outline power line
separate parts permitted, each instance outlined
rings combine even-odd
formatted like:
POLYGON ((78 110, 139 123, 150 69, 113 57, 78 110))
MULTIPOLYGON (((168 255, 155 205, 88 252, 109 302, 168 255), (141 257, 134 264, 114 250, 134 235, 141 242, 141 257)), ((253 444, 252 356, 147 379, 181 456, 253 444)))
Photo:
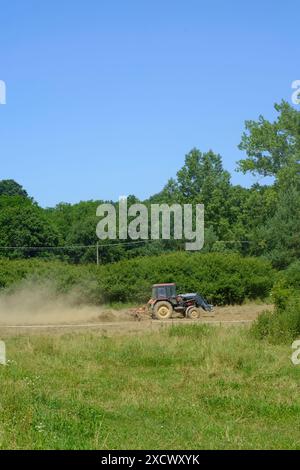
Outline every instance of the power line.
MULTIPOLYGON (((19 249, 38 250, 63 250, 84 249, 102 247, 122 246, 135 245, 153 242, 170 241, 179 241, 175 239, 166 240, 160 239, 145 239, 143 240, 139 240, 127 242, 105 243, 99 243, 87 245, 74 245, 52 246, 0 246, 0 250, 15 250, 19 249)), ((264 240, 256 240, 258 241, 250 240, 217 240, 213 243, 219 243, 221 242, 227 244, 245 244, 264 242, 264 240)), ((184 242, 186 240, 181 240, 184 242)))
POLYGON ((118 246, 147 243, 157 241, 162 241, 160 240, 150 240, 144 239, 146 240, 140 240, 128 242, 106 243, 101 244, 79 245, 75 245, 53 246, 39 246, 41 247, 33 246, 0 246, 0 250, 11 249, 20 249, 41 250, 54 250, 59 249, 57 250, 70 249, 81 249, 88 248, 105 247, 118 246))

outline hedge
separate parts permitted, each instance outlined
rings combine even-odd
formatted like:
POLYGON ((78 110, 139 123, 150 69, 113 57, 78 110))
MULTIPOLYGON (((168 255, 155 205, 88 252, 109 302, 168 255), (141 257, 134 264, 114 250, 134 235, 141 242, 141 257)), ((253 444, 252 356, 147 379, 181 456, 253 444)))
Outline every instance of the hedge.
POLYGON ((100 266, 92 265, 72 265, 57 261, 27 260, 10 260, 0 259, 0 288, 6 288, 17 285, 22 279, 30 279, 40 283, 45 279, 54 283, 58 292, 66 292, 75 288, 82 292, 82 300, 95 303, 116 301, 143 302, 147 301, 151 293, 151 284, 166 282, 176 282, 178 292, 199 292, 210 301, 216 305, 240 303, 247 299, 265 298, 269 293, 274 283, 275 273, 269 262, 258 258, 242 257, 238 254, 210 253, 205 254, 199 253, 178 252, 159 256, 141 257, 100 266))
POLYGON ((209 254, 179 252, 170 254, 150 257, 135 258, 131 260, 126 260, 99 267, 98 276, 102 292, 106 301, 137 301, 144 302, 149 298, 151 285, 155 283, 176 282, 178 292, 199 292, 210 301, 217 305, 226 304, 241 303, 247 298, 251 299, 264 298, 268 295, 274 282, 275 274, 269 262, 258 258, 244 258, 237 254, 207 253, 209 254))

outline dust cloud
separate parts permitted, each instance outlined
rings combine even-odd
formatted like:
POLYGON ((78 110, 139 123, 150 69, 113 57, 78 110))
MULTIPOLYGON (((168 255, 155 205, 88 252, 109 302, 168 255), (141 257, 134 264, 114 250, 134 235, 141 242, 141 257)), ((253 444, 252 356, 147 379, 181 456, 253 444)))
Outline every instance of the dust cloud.
POLYGON ((3 291, 0 294, 0 325, 34 325, 57 324, 72 324, 98 322, 127 321, 131 319, 129 314, 102 306, 81 304, 77 290, 72 291, 67 294, 58 294, 56 288, 51 282, 42 284, 30 282, 24 282, 12 291, 3 291))

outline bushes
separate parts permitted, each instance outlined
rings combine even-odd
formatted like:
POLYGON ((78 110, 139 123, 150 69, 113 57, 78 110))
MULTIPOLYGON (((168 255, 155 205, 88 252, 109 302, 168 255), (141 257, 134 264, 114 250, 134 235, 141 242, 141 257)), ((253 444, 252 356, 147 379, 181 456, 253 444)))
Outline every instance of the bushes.
POLYGON ((272 290, 271 294, 275 305, 275 309, 274 313, 268 312, 262 314, 253 325, 252 332, 256 337, 261 339, 265 338, 274 343, 282 343, 294 340, 300 333, 300 262, 297 261, 289 266, 286 270, 280 272, 277 276, 276 282, 272 290))
POLYGON ((300 290, 300 261, 296 261, 291 264, 288 268, 284 270, 279 272, 277 278, 276 286, 280 286, 283 288, 300 290))
POLYGON ((10 260, 0 259, 0 288, 5 288, 14 285, 24 279, 40 282, 46 281, 54 283, 57 293, 66 293, 75 288, 78 292, 78 297, 86 301, 98 303, 103 301, 110 302, 114 301, 145 302, 149 298, 151 291, 151 284, 159 282, 176 282, 178 292, 199 292, 215 304, 241 303, 246 298, 253 299, 267 296, 274 282, 274 272, 268 262, 255 258, 243 258, 236 254, 207 253, 209 254, 180 252, 165 255, 135 258, 131 260, 124 260, 113 264, 97 266, 93 265, 72 265, 57 261, 27 260, 10 260))
POLYGON ((6 259, 0 259, 0 288, 6 288, 15 283, 27 277, 28 273, 32 271, 39 266, 41 262, 37 260, 20 260, 14 261, 6 259))
POLYGON ((178 292, 199 292, 215 304, 227 304, 240 303, 247 298, 251 299, 267 297, 274 282, 274 273, 269 262, 256 258, 244 258, 237 254, 206 253, 208 254, 179 252, 160 256, 137 258, 99 267, 98 272, 99 282, 106 301, 135 301, 144 302, 149 298, 151 285, 160 282, 176 282, 178 292))
POLYGON ((290 342, 297 338, 300 334, 300 291, 293 289, 286 289, 275 287, 273 291, 273 296, 275 303, 275 312, 265 312, 261 314, 252 326, 251 330, 254 336, 259 339, 266 339, 272 343, 276 344, 290 342))
POLYGON ((95 271, 95 267, 90 265, 72 265, 58 261, 26 260, 14 260, 0 259, 0 289, 9 288, 13 290, 19 286, 24 280, 27 286, 47 284, 52 290, 58 294, 62 294, 73 293, 78 302, 101 303, 102 299, 99 285, 95 271))
POLYGON ((284 307, 276 307, 274 313, 267 311, 261 314, 253 325, 251 329, 254 336, 259 339, 266 339, 270 342, 276 344, 291 342, 297 338, 300 334, 300 298, 298 293, 289 296, 289 300, 285 300, 284 307))

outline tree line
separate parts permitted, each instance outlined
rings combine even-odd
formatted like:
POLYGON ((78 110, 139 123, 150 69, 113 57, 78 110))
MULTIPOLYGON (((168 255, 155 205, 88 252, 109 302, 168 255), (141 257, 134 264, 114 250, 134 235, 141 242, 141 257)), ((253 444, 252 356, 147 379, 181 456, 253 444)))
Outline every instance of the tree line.
MULTIPOLYGON (((204 153, 194 147, 185 157, 184 165, 178 171, 176 177, 169 180, 161 191, 145 201, 140 201, 133 195, 129 196, 128 203, 142 202, 147 205, 155 203, 205 204, 205 244, 202 252, 237 252, 243 255, 261 256, 269 259, 276 268, 284 268, 299 258, 300 252, 300 157, 300 112, 285 102, 274 105, 278 116, 272 123, 262 116, 256 121, 246 121, 239 148, 245 153, 245 157, 238 162, 236 170, 262 177, 271 176, 273 183, 267 185, 256 183, 250 188, 232 184, 229 172, 224 169, 221 156, 210 150, 204 153)), ((74 263, 95 262, 96 226, 97 222, 96 209, 99 204, 113 201, 82 201, 76 204, 60 203, 53 208, 41 208, 15 180, 1 180, 0 185, 0 257, 19 258, 55 258, 74 263)), ((142 255, 156 255, 183 249, 184 241, 166 240, 130 244, 128 239, 116 244, 115 239, 100 242, 99 257, 102 264, 142 255)), ((114 202, 117 209, 119 202, 114 202)))

